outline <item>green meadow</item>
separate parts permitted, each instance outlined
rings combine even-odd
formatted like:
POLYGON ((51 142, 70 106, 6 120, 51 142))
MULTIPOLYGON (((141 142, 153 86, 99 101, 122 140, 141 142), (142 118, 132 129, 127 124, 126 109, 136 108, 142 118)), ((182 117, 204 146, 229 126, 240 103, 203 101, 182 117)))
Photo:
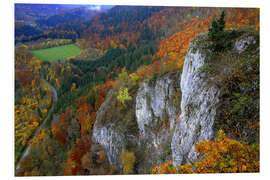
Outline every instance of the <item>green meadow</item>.
POLYGON ((61 46, 45 49, 33 50, 34 57, 35 57, 40 60, 47 61, 53 61, 59 59, 63 59, 70 58, 70 57, 79 55, 79 54, 81 50, 79 47, 73 44, 68 45, 61 46))

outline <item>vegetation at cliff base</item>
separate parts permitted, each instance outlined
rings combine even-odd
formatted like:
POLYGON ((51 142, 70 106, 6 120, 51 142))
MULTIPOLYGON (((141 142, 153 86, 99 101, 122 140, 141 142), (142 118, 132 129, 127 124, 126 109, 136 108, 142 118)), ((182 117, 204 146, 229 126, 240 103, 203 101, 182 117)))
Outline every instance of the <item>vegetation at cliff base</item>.
POLYGON ((123 165, 123 170, 124 174, 134 174, 134 169, 133 171, 135 161, 135 157, 136 158, 133 152, 122 152, 120 157, 123 165))

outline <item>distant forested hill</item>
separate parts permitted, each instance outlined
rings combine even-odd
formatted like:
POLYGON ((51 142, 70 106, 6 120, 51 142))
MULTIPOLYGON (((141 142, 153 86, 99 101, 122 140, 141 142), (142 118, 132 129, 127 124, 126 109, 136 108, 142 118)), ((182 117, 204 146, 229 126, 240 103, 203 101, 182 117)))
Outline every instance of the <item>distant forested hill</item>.
POLYGON ((65 7, 61 5, 57 5, 39 4, 15 4, 15 20, 19 20, 22 21, 22 19, 25 23, 32 22, 33 22, 38 19, 47 17, 52 15, 61 10, 65 9, 65 7))
MULTIPOLYGON (((80 31, 78 30, 84 22, 88 22, 94 14, 98 13, 110 8, 112 6, 102 6, 97 10, 91 6, 87 5, 58 5, 54 4, 50 5, 44 4, 15 4, 15 32, 16 42, 20 41, 24 42, 28 41, 35 40, 42 38, 47 38, 48 31, 55 30, 60 31, 58 30, 64 31, 69 33, 73 31, 80 35, 80 31)), ((50 38, 56 38, 54 37, 60 38, 56 35, 51 35, 50 38)))

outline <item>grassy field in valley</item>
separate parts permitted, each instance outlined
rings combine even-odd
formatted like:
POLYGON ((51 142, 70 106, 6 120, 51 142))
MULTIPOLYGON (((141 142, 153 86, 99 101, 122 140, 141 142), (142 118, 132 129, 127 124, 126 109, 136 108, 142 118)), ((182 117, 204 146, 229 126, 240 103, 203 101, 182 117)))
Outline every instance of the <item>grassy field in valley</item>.
POLYGON ((45 49, 34 50, 32 51, 35 57, 40 60, 47 61, 53 61, 59 59, 65 59, 74 56, 79 55, 79 54, 81 50, 79 47, 73 44, 69 44, 71 45, 67 45, 61 46, 45 49))

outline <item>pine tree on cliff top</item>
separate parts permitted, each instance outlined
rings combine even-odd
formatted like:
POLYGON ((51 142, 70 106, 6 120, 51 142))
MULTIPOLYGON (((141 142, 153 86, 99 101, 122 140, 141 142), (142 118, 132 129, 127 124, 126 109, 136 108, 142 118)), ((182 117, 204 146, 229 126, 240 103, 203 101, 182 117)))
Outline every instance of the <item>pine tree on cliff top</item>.
POLYGON ((213 51, 219 51, 225 49, 225 48, 230 46, 231 42, 229 39, 226 39, 226 33, 224 30, 226 22, 225 21, 225 13, 223 10, 220 17, 217 21, 216 19, 212 21, 212 26, 213 27, 209 28, 208 35, 209 39, 214 43, 210 46, 215 50, 213 51))

